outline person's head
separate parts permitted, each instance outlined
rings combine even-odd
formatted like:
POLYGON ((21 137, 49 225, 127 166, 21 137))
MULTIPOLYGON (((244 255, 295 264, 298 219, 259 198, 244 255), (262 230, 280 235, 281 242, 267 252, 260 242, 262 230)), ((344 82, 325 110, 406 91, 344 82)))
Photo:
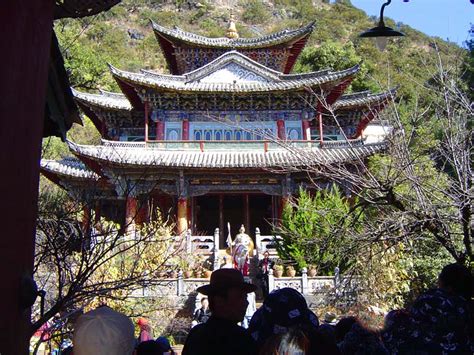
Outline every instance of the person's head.
POLYGON ((473 289, 473 278, 471 274, 468 269, 464 266, 458 263, 454 263, 445 266, 442 270, 439 276, 438 281, 438 287, 452 294, 464 297, 464 298, 469 299, 472 297, 473 289))
POLYGON ((103 306, 81 315, 76 323, 73 337, 74 355, 100 354, 105 355, 128 355, 132 354, 135 344, 134 331, 134 326, 131 320, 126 316, 106 306, 103 306))
POLYGON ((316 330, 319 325, 318 317, 308 308, 305 298, 296 290, 289 288, 282 288, 271 292, 267 297, 261 307, 256 311, 251 320, 249 326, 249 331, 260 346, 269 338, 274 335, 286 333, 290 328, 298 328, 308 332, 316 330))
POLYGON ((268 259, 270 255, 268 251, 265 251, 263 255, 264 258, 267 259, 268 259))
POLYGON ((380 338, 378 333, 367 328, 359 322, 355 322, 350 329, 345 335, 342 341, 337 345, 343 355, 363 354, 378 355, 388 355, 389 353, 380 338))
POLYGON ((342 318, 336 325, 335 328, 335 334, 336 342, 338 343, 343 340, 345 336, 351 329, 354 323, 359 323, 359 322, 357 318, 352 316, 342 318))
POLYGON ((171 347, 169 340, 164 336, 161 336, 157 338, 156 341, 160 346, 164 353, 169 352, 172 350, 171 347))
POLYGON ((295 355, 303 355, 308 353, 310 345, 307 335, 300 329, 296 328, 290 328, 287 332, 280 334, 273 335, 272 337, 268 338, 262 348, 261 348, 259 353, 263 355, 284 355, 288 354, 295 355))
POLYGON ((201 305, 202 309, 208 309, 209 305, 209 302, 207 297, 203 297, 202 299, 201 297, 201 305))
POLYGON ((234 269, 220 269, 213 272, 210 279, 210 284, 199 287, 196 291, 207 296, 209 301, 209 308, 214 316, 236 322, 242 321, 245 315, 248 304, 247 298, 247 294, 256 290, 255 286, 245 282, 242 273, 234 269))
POLYGON ((136 350, 136 355, 161 355, 163 354, 163 350, 159 344, 156 341, 152 340, 148 340, 150 341, 145 341, 140 343, 137 347, 136 350))
POLYGON ((403 309, 399 309, 397 310, 393 310, 387 313, 384 319, 384 330, 390 330, 394 328, 398 329, 402 327, 404 328, 408 326, 409 326, 412 321, 412 319, 411 315, 407 310, 403 309))
POLYGON ((242 224, 239 230, 240 233, 245 233, 245 228, 243 224, 242 224))

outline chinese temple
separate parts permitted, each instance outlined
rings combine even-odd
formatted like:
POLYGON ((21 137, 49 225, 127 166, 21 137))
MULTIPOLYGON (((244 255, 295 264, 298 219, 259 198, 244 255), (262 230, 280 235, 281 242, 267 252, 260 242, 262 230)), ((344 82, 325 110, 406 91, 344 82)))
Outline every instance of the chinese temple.
POLYGON ((110 65, 110 70, 120 89, 120 93, 101 91, 95 94, 73 91, 78 107, 90 118, 103 137, 100 145, 85 145, 69 142, 69 148, 75 157, 56 161, 42 160, 41 165, 42 173, 78 199, 89 202, 96 215, 122 223, 130 230, 137 224, 152 219, 157 208, 176 221, 178 234, 190 229, 194 235, 212 235, 217 227, 221 232, 219 245, 224 246, 226 237, 223 232, 228 222, 235 227, 243 224, 249 232, 258 227, 262 234, 271 234, 271 223, 280 217, 283 204, 301 187, 327 186, 330 182, 308 175, 308 170, 334 164, 346 164, 360 161, 384 148, 384 142, 366 143, 363 137, 364 130, 391 98, 392 92, 374 94, 367 92, 344 94, 360 67, 356 66, 340 71, 325 70, 314 72, 291 74, 292 69, 314 28, 313 23, 301 28, 253 38, 240 38, 232 20, 225 38, 210 38, 187 32, 179 28, 169 29, 152 22, 153 30, 166 59, 169 75, 147 70, 128 72, 110 65))

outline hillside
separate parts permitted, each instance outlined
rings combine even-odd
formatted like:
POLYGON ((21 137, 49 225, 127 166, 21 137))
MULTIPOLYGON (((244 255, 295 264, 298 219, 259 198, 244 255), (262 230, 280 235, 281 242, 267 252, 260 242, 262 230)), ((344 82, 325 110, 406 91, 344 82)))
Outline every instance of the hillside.
MULTIPOLYGON (((429 37, 403 24, 397 24, 386 18, 387 25, 398 28, 406 34, 406 38, 393 40, 384 53, 379 52, 371 41, 358 38, 358 34, 374 25, 375 19, 369 17, 362 11, 352 6, 349 0, 339 0, 333 4, 320 0, 302 0, 298 1, 282 0, 266 1, 250 0, 182 1, 126 0, 105 13, 80 20, 63 20, 56 23, 55 30, 59 38, 72 86, 84 91, 95 91, 99 88, 114 91, 119 90, 108 70, 107 62, 123 70, 136 71, 143 68, 166 72, 166 66, 150 24, 150 19, 166 27, 177 26, 185 30, 212 37, 224 36, 232 12, 241 37, 252 37, 302 25, 315 21, 316 27, 307 45, 295 67, 295 71, 305 71, 329 68, 339 70, 362 62, 360 73, 350 89, 357 91, 367 89, 378 91, 399 85, 399 97, 409 102, 413 100, 417 93, 416 83, 423 83, 432 76, 437 59, 433 49, 434 41, 443 55, 457 57, 465 52, 454 44, 429 37)), ((84 128, 75 127, 70 134, 73 139, 85 143, 98 141, 98 135, 87 121, 84 128)), ((53 156, 67 154, 67 149, 53 142, 56 147, 53 156)))

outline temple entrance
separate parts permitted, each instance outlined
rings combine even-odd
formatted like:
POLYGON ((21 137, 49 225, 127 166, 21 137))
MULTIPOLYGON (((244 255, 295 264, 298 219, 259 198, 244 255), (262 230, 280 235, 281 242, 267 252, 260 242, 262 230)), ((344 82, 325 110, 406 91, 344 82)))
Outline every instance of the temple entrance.
POLYGON ((219 244, 221 249, 225 249, 228 232, 227 222, 230 222, 232 239, 237 234, 241 224, 244 224, 247 232, 255 242, 255 228, 259 228, 262 235, 270 235, 272 232, 271 222, 275 217, 275 206, 279 198, 263 194, 251 193, 241 193, 239 194, 210 194, 193 198, 192 206, 193 212, 193 234, 204 235, 213 235, 215 228, 219 228, 220 232, 220 237, 219 244))

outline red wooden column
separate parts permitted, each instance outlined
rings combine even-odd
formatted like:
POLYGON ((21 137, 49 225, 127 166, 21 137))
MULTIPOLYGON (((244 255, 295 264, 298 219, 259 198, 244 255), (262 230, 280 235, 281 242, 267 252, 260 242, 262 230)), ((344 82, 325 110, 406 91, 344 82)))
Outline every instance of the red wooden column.
POLYGON ((125 220, 124 230, 126 235, 129 235, 134 233, 136 229, 135 221, 137 214, 137 199, 134 197, 130 195, 126 197, 125 220))
POLYGON ((226 245, 225 241, 226 239, 227 231, 224 231, 225 227, 224 214, 224 198, 223 194, 219 194, 219 227, 220 237, 219 244, 222 246, 226 245))
POLYGON ((188 199, 185 197, 181 197, 178 199, 177 214, 177 232, 179 235, 183 234, 187 231, 188 227, 188 199))
POLYGON ((20 284, 22 276, 32 276, 37 208, 39 168, 49 61, 51 45, 54 1, 34 0, 2 1, 0 16, 2 39, 0 43, 0 65, 2 69, 2 84, 0 88, 0 165, 2 169, 2 177, 0 187, 0 195, 3 201, 0 205, 0 215, 3 221, 0 239, 0 269, 2 273, 0 285, 0 354, 5 355, 19 355, 28 354, 30 331, 30 309, 20 307, 20 284))
POLYGON ((278 139, 282 140, 286 140, 285 123, 286 122, 282 119, 278 119, 280 120, 277 120, 277 131, 278 139))
POLYGON ((91 227, 91 218, 92 216, 90 207, 84 204, 83 211, 82 225, 84 233, 89 233, 89 231, 91 227))
POLYGON ((101 205, 100 200, 97 200, 94 207, 94 224, 96 225, 100 224, 101 212, 101 205))
POLYGON ((249 201, 249 194, 244 194, 244 224, 247 231, 248 234, 250 231, 250 220, 249 201))
POLYGON ((145 99, 144 106, 144 112, 145 128, 144 139, 146 143, 148 141, 149 133, 149 102, 146 100, 145 99))
POLYGON ((323 126, 323 120, 322 113, 320 112, 318 112, 318 124, 319 138, 320 144, 322 147, 324 140, 324 138, 323 133, 324 135, 323 126))
POLYGON ((149 201, 148 199, 144 199, 138 203, 137 211, 137 215, 135 219, 136 224, 142 225, 143 224, 148 222, 149 220, 149 201))
POLYGON ((183 120, 182 123, 182 140, 189 140, 189 120, 183 120))
POLYGON ((156 140, 164 140, 164 122, 158 120, 156 123, 156 140))
POLYGON ((311 136, 310 129, 309 121, 305 119, 303 121, 302 119, 302 124, 303 140, 311 140, 311 136))

